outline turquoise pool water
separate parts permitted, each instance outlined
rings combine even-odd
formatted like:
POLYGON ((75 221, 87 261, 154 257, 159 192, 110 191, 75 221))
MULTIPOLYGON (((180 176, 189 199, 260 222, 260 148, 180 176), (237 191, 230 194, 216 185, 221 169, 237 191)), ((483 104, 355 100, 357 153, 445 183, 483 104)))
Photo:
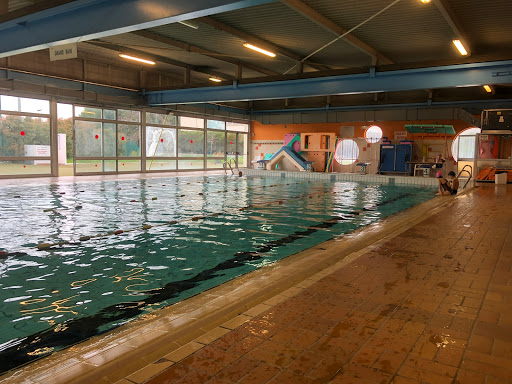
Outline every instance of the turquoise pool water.
POLYGON ((0 328, 0 371, 5 371, 119 326, 157 308, 175 303, 241 275, 432 198, 432 191, 406 186, 382 186, 343 182, 311 181, 249 177, 189 177, 77 183, 0 188, 0 328), (50 249, 38 250, 38 244, 70 242, 50 249), (79 241, 84 238, 132 229, 125 233, 79 241))

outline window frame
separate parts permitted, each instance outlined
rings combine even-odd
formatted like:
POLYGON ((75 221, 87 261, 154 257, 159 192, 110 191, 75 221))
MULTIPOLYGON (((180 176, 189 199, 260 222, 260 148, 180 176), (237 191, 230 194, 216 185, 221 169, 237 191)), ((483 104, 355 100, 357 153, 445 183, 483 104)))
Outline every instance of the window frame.
MULTIPOLYGON (((43 97, 36 98, 31 96, 17 95, 6 93, 1 93, 0 97, 3 96, 11 98, 17 98, 18 107, 21 107, 22 103, 21 100, 32 100, 48 102, 48 113, 30 112, 22 112, 23 108, 18 108, 18 111, 10 110, 0 109, 0 115, 5 116, 11 116, 37 118, 47 120, 48 127, 50 154, 49 156, 0 156, 0 162, 14 162, 23 164, 26 169, 26 162, 48 161, 48 164, 40 164, 48 167, 48 172, 38 173, 8 173, 0 175, 0 178, 41 177, 51 176, 53 165, 54 167, 52 152, 57 150, 52 147, 52 126, 51 101, 49 98, 43 97)), ((29 144, 32 145, 39 145, 37 144, 29 144)))
MULTIPOLYGON (((0 178, 36 177, 58 175, 59 168, 55 145, 59 127, 55 122, 60 116, 53 116, 55 107, 60 103, 71 105, 68 118, 72 121, 72 137, 69 158, 73 157, 73 175, 80 176, 131 173, 171 172, 176 171, 190 171, 190 165, 183 167, 184 162, 191 160, 194 164, 194 171, 221 169, 226 159, 234 158, 239 165, 247 168, 251 150, 250 141, 251 125, 250 121, 202 113, 197 114, 150 107, 146 108, 112 103, 89 102, 85 100, 73 101, 66 98, 36 97, 18 92, 5 92, 0 95, 15 98, 40 100, 49 105, 49 114, 47 105, 36 103, 22 104, 22 110, 41 110, 45 113, 22 112, 11 110, 0 110, 0 114, 7 115, 27 116, 47 119, 50 123, 50 156, 36 157, 0 157, 0 161, 4 161, 15 164, 22 160, 49 160, 50 164, 47 170, 24 173, 23 169, 7 169, 0 178), (176 156, 150 156, 147 152, 147 127, 168 129, 172 128, 176 130, 176 156), (199 131, 204 143, 201 156, 186 157, 179 145, 180 134, 183 130, 190 131, 199 131), (133 126, 133 138, 139 148, 130 146, 125 154, 120 152, 122 126, 133 126), (215 153, 208 157, 208 136, 209 132, 224 132, 224 144, 216 143, 215 153), (82 125, 81 139, 77 139, 78 121, 98 123, 90 126, 82 125), (95 151, 82 151, 82 156, 77 156, 77 145, 86 149, 94 144, 95 151), (219 128, 224 125, 225 129, 207 128, 209 119, 215 121, 219 128), (121 165, 123 161, 136 162, 129 165, 124 172, 121 165), (227 155, 228 135, 233 143, 230 148, 231 154, 227 155), (128 115, 120 118, 121 110, 134 111, 128 115), (99 135, 100 145, 94 141, 94 135, 99 135), (88 109, 94 112, 89 115, 82 112, 88 109), (190 122, 185 118, 198 119, 190 122), (164 163, 161 171, 159 162, 164 163), (147 114, 163 115, 153 117, 147 114), (165 120, 164 116, 174 116, 165 120), (94 133, 88 133, 90 129, 94 129, 94 133), (154 163, 150 170, 150 162, 154 163)), ((16 99, 6 100, 6 109, 16 109, 16 99)), ((41 141, 46 146, 47 139, 41 141)))
POLYGON ((359 146, 355 140, 350 138, 346 139, 339 141, 337 145, 334 153, 334 157, 337 163, 343 166, 347 166, 352 165, 358 161, 360 153, 359 146), (345 143, 349 143, 350 141, 352 144, 352 149, 355 149, 355 151, 352 151, 352 156, 355 152, 355 156, 347 157, 343 157, 345 143), (338 150, 341 146, 340 154, 338 156, 338 150))
POLYGON ((450 148, 453 159, 457 162, 462 161, 470 161, 475 159, 476 153, 475 154, 476 139, 477 135, 481 133, 481 128, 475 127, 470 127, 463 130, 456 135, 453 140, 450 148), (459 157, 460 149, 460 137, 462 136, 473 137, 474 141, 472 147, 473 153, 473 157, 459 157))
POLYGON ((383 136, 383 132, 382 128, 376 125, 372 125, 365 129, 364 136, 365 139, 367 143, 373 144, 377 143, 381 141, 383 136), (372 128, 376 128, 379 129, 380 133, 380 136, 378 140, 374 140, 376 139, 373 137, 368 137, 368 133, 372 128))

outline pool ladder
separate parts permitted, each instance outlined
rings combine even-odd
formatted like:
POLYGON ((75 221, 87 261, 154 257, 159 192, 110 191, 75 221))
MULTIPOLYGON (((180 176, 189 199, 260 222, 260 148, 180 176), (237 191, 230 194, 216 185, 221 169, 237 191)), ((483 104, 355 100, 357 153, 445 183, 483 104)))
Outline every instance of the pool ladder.
POLYGON ((235 174, 233 169, 238 169, 238 165, 236 160, 234 159, 230 159, 229 161, 225 161, 223 164, 223 168, 225 172, 226 175, 227 173, 228 168, 231 172, 233 176, 235 174), (232 162, 234 163, 234 167, 232 166, 232 162))
POLYGON ((459 178, 464 172, 468 174, 469 176, 469 177, 463 187, 463 189, 465 189, 467 185, 472 178, 473 167, 470 165, 465 165, 462 169, 458 174, 457 177, 459 178), (465 168, 468 167, 469 167, 469 171, 465 168))

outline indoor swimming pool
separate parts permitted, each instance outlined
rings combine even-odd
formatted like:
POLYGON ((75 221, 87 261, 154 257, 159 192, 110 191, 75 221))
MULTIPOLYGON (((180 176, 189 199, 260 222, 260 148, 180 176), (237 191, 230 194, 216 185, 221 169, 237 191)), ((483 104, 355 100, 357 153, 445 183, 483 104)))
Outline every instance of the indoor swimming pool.
POLYGON ((322 180, 268 179, 257 177, 198 176, 14 186, 0 188, 0 328, 0 368, 3 372, 108 331, 157 309, 178 302, 244 274, 433 198, 433 191, 411 186, 389 185, 373 185, 351 182, 329 182, 322 180))

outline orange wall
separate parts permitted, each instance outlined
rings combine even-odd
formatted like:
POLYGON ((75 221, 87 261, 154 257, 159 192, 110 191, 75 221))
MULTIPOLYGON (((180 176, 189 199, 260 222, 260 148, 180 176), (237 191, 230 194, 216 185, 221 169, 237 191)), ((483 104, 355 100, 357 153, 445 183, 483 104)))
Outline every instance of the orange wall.
MULTIPOLYGON (((271 125, 267 125, 254 121, 252 127, 253 136, 251 140, 284 140, 284 135, 288 133, 319 132, 332 132, 339 136, 341 126, 354 126, 354 137, 362 137, 365 131, 359 127, 364 126, 378 125, 383 131, 383 135, 393 140, 395 131, 405 131, 404 126, 412 124, 434 124, 453 125, 457 133, 464 129, 472 126, 464 121, 456 120, 424 120, 422 121, 391 121, 370 123, 366 122, 336 123, 301 124, 271 125)), ((444 136, 441 138, 444 140, 444 136)))

